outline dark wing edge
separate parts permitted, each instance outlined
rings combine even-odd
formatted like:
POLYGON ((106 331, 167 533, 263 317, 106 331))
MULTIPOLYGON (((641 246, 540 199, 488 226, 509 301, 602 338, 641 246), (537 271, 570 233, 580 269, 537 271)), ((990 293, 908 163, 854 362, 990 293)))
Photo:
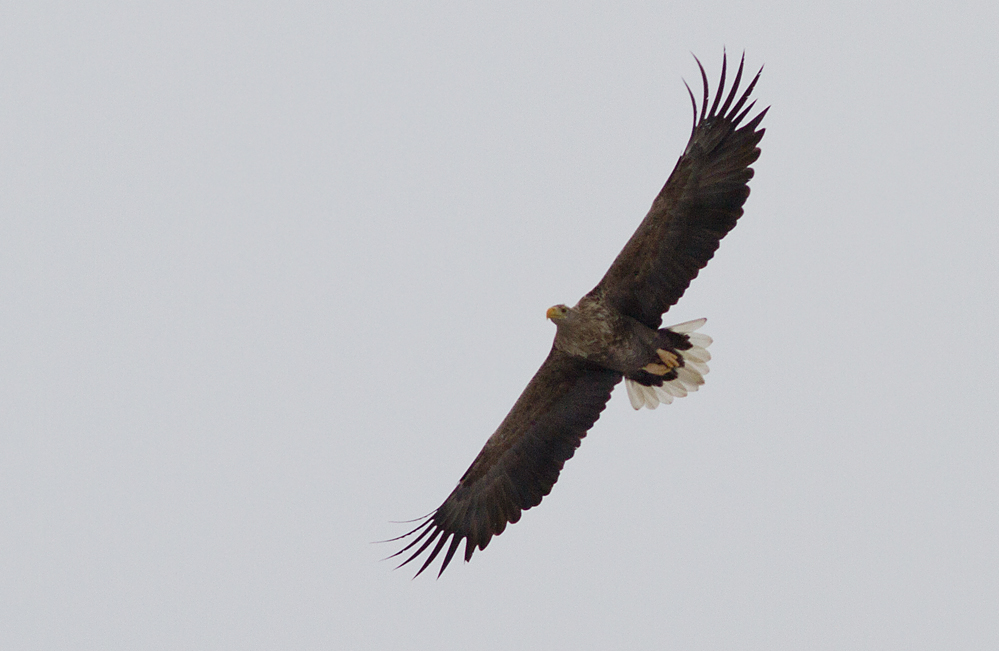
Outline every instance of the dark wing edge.
POLYGON ((762 71, 762 67, 740 96, 736 99, 743 73, 745 55, 743 54, 732 86, 719 108, 725 89, 727 57, 723 56, 722 70, 716 94, 709 110, 710 92, 706 72, 697 58, 703 86, 700 113, 693 93, 687 85, 694 111, 694 124, 687 146, 649 212, 600 282, 589 294, 653 328, 661 327, 663 313, 676 303, 717 249, 722 238, 736 225, 750 192, 748 182, 753 176, 751 165, 761 155, 758 145, 766 130, 757 128, 770 107, 763 109, 744 125, 739 126, 754 107, 755 100, 746 105, 762 71))
POLYGON ((444 503, 411 531, 391 540, 400 540, 416 535, 404 548, 388 558, 399 556, 417 547, 398 567, 408 564, 429 549, 429 555, 415 576, 419 576, 441 552, 450 539, 438 576, 447 568, 462 540, 466 540, 464 560, 469 561, 476 548, 484 550, 492 537, 503 532, 508 523, 517 523, 523 510, 537 506, 553 487, 565 462, 571 457, 608 402, 613 388, 621 379, 621 375, 558 351, 554 348, 494 434, 490 438, 444 503))

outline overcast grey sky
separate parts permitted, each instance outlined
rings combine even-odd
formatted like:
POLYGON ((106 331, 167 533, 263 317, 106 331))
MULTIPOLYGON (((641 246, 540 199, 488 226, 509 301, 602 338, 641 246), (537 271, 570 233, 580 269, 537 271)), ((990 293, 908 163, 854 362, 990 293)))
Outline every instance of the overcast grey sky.
POLYGON ((15 2, 5 5, 0 34, 0 646, 11 649, 999 649, 999 403, 997 397, 999 138, 999 10, 994 2, 840 2, 130 3, 15 2), (640 221, 687 141, 692 114, 682 80, 698 81, 694 52, 716 81, 723 48, 765 71, 754 95, 770 110, 744 218, 665 322, 707 317, 714 358, 704 389, 667 407, 635 413, 620 388, 549 496, 468 563, 454 563, 440 580, 378 561, 397 547, 370 543, 407 530, 391 521, 421 516, 440 504, 541 363, 555 334, 544 309, 576 300, 594 285, 640 221))

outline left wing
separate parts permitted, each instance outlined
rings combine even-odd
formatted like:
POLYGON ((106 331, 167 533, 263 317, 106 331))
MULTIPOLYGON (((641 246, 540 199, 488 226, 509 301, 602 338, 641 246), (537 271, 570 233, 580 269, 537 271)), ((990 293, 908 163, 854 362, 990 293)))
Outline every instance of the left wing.
POLYGON ((413 561, 437 541, 416 576, 423 572, 451 539, 438 576, 448 566, 462 540, 466 540, 464 559, 468 561, 476 548, 485 549, 492 536, 502 534, 507 524, 519 521, 522 511, 537 505, 552 489, 566 460, 572 457, 581 440, 599 417, 622 375, 553 349, 548 357, 496 431, 490 438, 444 503, 411 531, 394 541, 419 533, 409 544, 392 556, 398 556, 420 545, 399 567, 413 561))
POLYGON ((706 74, 698 61, 704 89, 700 115, 691 91, 691 100, 694 105, 695 123, 687 147, 647 215, 597 286, 589 293, 606 304, 652 328, 660 328, 663 313, 678 301, 692 280, 712 257, 721 240, 736 224, 749 193, 748 182, 753 176, 751 165, 760 155, 758 144, 764 133, 758 126, 768 109, 763 110, 742 127, 738 126, 753 107, 753 102, 744 107, 759 77, 759 72, 733 106, 742 76, 744 59, 740 64, 730 92, 719 110, 719 104, 725 92, 726 63, 723 59, 721 77, 714 101, 708 111, 709 92, 706 74))

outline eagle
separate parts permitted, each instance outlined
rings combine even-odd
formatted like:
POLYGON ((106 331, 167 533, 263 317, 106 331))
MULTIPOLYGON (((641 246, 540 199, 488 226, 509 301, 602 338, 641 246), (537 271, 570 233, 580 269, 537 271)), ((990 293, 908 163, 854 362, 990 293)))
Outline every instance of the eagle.
POLYGON ((413 538, 389 559, 410 552, 400 568, 429 551, 417 577, 446 549, 437 577, 444 572, 465 540, 464 559, 468 562, 476 549, 484 550, 492 539, 550 493, 563 467, 604 410, 613 389, 623 378, 632 407, 653 409, 698 389, 708 371, 710 337, 695 331, 705 323, 704 318, 661 329, 662 316, 679 299, 741 217, 754 171, 750 166, 760 157, 758 145, 766 130, 759 128, 769 106, 743 124, 756 103, 749 98, 762 72, 762 67, 740 95, 745 57, 744 53, 727 96, 725 86, 727 60, 723 57, 720 80, 712 103, 707 75, 696 56, 704 93, 700 105, 686 81, 694 113, 692 133, 684 151, 646 216, 598 284, 573 307, 555 305, 546 312, 557 330, 550 354, 444 502, 413 529, 392 541, 413 538))

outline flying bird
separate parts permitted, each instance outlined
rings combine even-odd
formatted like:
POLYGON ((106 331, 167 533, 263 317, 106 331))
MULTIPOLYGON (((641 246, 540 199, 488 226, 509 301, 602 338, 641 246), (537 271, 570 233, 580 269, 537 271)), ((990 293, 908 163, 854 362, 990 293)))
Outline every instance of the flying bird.
POLYGON ((763 109, 742 125, 756 101, 747 103, 763 68, 740 95, 744 54, 730 89, 725 96, 726 58, 712 103, 705 68, 697 61, 704 89, 700 106, 687 85, 694 113, 693 129, 686 147, 651 209, 597 286, 572 307, 557 304, 546 312, 557 328, 549 356, 445 501, 413 530, 392 540, 413 539, 392 557, 411 552, 400 567, 430 551, 417 576, 447 547, 438 576, 448 567, 463 540, 465 561, 521 517, 522 511, 537 506, 557 481, 560 471, 604 409, 616 384, 623 378, 633 408, 653 408, 698 389, 708 369, 710 337, 697 332, 705 318, 661 329, 662 315, 676 303, 719 246, 720 241, 736 224, 750 191, 748 186, 765 129, 758 128, 768 109, 763 109))

